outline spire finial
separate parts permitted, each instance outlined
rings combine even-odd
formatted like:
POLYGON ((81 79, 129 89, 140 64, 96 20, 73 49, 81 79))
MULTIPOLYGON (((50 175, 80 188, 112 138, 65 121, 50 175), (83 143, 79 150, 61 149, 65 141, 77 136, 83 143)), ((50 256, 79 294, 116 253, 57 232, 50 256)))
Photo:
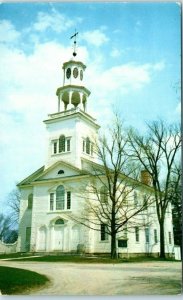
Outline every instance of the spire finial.
POLYGON ((73 56, 75 57, 77 55, 76 50, 76 45, 77 41, 76 43, 76 38, 78 34, 78 31, 77 33, 75 28, 75 34, 70 37, 70 39, 73 39, 74 37, 74 49, 73 56))

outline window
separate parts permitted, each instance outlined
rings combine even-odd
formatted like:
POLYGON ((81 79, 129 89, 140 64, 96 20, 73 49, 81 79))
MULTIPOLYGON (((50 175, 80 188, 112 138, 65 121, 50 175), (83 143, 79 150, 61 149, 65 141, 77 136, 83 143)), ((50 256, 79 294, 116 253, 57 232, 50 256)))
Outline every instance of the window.
POLYGON ((149 243, 149 227, 145 228, 145 239, 146 243, 149 243))
POLYGON ((148 200, 146 195, 144 195, 143 198, 143 203, 144 209, 147 209, 148 205, 148 200))
POLYGON ((58 172, 59 176, 60 174, 64 174, 64 170, 59 170, 58 172))
POLYGON ((124 192, 123 190, 122 197, 122 201, 123 205, 127 205, 128 201, 127 203, 128 192, 126 189, 124 192))
POLYGON ((65 152, 65 136, 63 135, 61 135, 59 139, 59 153, 64 152, 65 152))
POLYGON ((64 220, 62 219, 57 219, 55 223, 55 225, 63 225, 64 224, 64 220))
POLYGON ((135 227, 135 236, 136 242, 139 242, 139 227, 135 227))
POLYGON ((88 154, 93 156, 93 144, 90 140, 88 136, 85 140, 84 138, 83 141, 82 148, 84 153, 88 154))
POLYGON ((107 225, 105 224, 101 224, 101 241, 103 241, 108 240, 107 227, 107 225))
POLYGON ((127 248, 127 240, 118 240, 118 247, 121 248, 127 248))
POLYGON ((53 140, 52 143, 52 153, 54 154, 61 153, 70 152, 71 146, 71 137, 67 138, 63 135, 62 134, 58 140, 53 140))
POLYGON ((83 142, 83 152, 85 152, 85 144, 86 144, 84 139, 83 142))
POLYGON ((26 251, 30 251, 30 247, 31 235, 31 227, 26 227, 25 238, 25 243, 26 251))
POLYGON ((70 150, 70 139, 68 139, 66 140, 67 146, 67 152, 71 151, 70 150))
POLYGON ((71 209, 71 193, 69 190, 67 193, 67 209, 71 209))
POLYGON ((86 143, 86 153, 89 154, 90 154, 90 140, 87 136, 86 143))
POLYGON ((137 193, 135 190, 134 195, 134 207, 136 208, 138 206, 138 202, 137 193))
POLYGON ((100 190, 100 199, 101 203, 107 203, 108 201, 108 191, 107 187, 103 186, 102 186, 100 190))
POLYGON ((58 210, 71 209, 71 192, 69 191, 65 192, 64 186, 61 185, 57 187, 56 192, 56 197, 54 193, 50 193, 49 203, 50 211, 58 210), (65 198, 66 196, 66 200, 65 198))
POLYGON ((154 229, 154 242, 157 243, 158 243, 157 230, 158 229, 154 229))
POLYGON ((62 186, 58 186, 56 192, 56 210, 63 210, 65 205, 65 191, 63 186, 61 185, 62 186))
POLYGON ((33 194, 29 194, 28 199, 28 209, 32 209, 33 203, 33 194))
POLYGON ((51 193, 50 196, 50 210, 53 211, 54 209, 54 193, 51 193))
POLYGON ((172 239, 171 232, 168 232, 169 244, 172 244, 172 239))
POLYGON ((57 152, 57 142, 54 142, 53 145, 53 153, 56 154, 57 152))

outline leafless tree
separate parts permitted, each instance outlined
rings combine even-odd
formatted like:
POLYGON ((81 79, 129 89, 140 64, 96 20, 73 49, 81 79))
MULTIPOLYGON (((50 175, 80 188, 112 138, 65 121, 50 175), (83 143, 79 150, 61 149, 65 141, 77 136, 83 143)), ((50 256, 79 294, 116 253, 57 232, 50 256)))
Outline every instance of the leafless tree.
POLYGON ((170 186, 169 193, 169 197, 172 204, 172 214, 173 220, 174 236, 174 240, 175 244, 180 246, 181 250, 181 257, 182 255, 182 208, 181 189, 181 178, 182 172, 180 164, 179 165, 175 165, 172 173, 170 186))
POLYGON ((160 257, 165 258, 165 246, 164 227, 164 223, 166 211, 168 205, 171 200, 169 194, 171 187, 171 177, 174 170, 174 165, 176 161, 180 158, 179 154, 181 143, 180 129, 178 125, 166 125, 163 121, 159 120, 147 125, 148 129, 147 134, 143 136, 140 134, 131 130, 129 134, 129 141, 131 149, 130 156, 136 161, 140 161, 142 168, 149 172, 152 178, 152 185, 154 190, 154 194, 156 202, 156 207, 160 228, 160 257))
POLYGON ((100 163, 95 165, 93 162, 90 172, 90 180, 86 191, 82 197, 85 198, 85 208, 82 215, 78 217, 74 216, 72 217, 78 222, 94 230, 101 231, 101 233, 111 236, 111 258, 117 258, 117 248, 116 244, 117 240, 117 234, 136 226, 145 226, 145 222, 141 213, 152 203, 151 191, 150 187, 146 196, 143 201, 139 201, 137 205, 134 200, 134 192, 137 190, 141 190, 142 184, 137 180, 137 170, 136 165, 131 163, 131 160, 128 154, 128 137, 123 128, 123 126, 118 117, 116 117, 115 121, 108 133, 107 138, 106 135, 101 136, 96 144, 96 150, 100 163))
POLYGON ((18 225, 19 218, 20 206, 20 193, 18 189, 16 188, 11 191, 8 196, 8 205, 10 212, 9 211, 9 216, 11 220, 11 223, 12 227, 17 227, 18 225))
POLYGON ((6 216, 5 215, 1 213, 0 216, 0 240, 3 241, 5 240, 9 231, 10 226, 11 222, 10 217, 6 216))

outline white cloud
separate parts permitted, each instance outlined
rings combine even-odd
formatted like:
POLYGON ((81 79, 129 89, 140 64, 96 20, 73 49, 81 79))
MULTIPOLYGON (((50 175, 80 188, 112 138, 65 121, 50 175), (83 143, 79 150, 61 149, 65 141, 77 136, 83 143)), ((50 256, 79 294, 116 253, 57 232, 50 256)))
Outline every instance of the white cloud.
POLYGON ((1 20, 0 23, 0 42, 12 42, 16 40, 20 37, 20 33, 18 32, 10 21, 6 20, 1 20))
POLYGON ((150 83, 151 79, 151 73, 153 70, 153 65, 149 64, 139 65, 131 63, 127 64, 121 65, 113 67, 104 71, 100 74, 89 74, 94 78, 89 78, 88 84, 92 85, 93 89, 105 96, 112 98, 111 94, 117 91, 119 95, 120 94, 128 93, 131 91, 139 89, 150 83), (110 96, 109 95, 110 92, 110 96))
POLYGON ((114 57, 119 57, 121 55, 121 51, 119 49, 115 48, 113 48, 110 54, 112 58, 113 57, 116 58, 114 57))
POLYGON ((60 13, 54 9, 52 9, 52 11, 50 14, 42 12, 39 12, 37 17, 37 21, 34 23, 33 28, 33 29, 37 31, 42 32, 48 29, 51 29, 56 32, 59 33, 68 29, 69 28, 74 26, 74 21, 64 15, 60 13))
MULTIPOLYGON (((40 43, 34 32, 27 28, 30 32, 29 37, 36 40, 32 53, 28 54, 15 47, 9 48, 6 44, 0 46, 1 60, 0 78, 2 87, 0 91, 1 111, 0 119, 2 132, 0 136, 1 147, 1 155, 0 162, 2 170, 6 170, 3 175, 2 182, 4 186, 26 176, 44 163, 45 135, 46 131, 42 121, 46 118, 48 113, 57 112, 57 98, 55 94, 57 88, 62 85, 62 63, 71 58, 71 49, 55 42, 40 43)), ((114 96, 116 92, 120 95, 142 88, 150 83, 152 72, 159 72, 161 65, 157 63, 153 65, 149 64, 139 65, 130 63, 102 70, 103 57, 102 53, 98 52, 95 58, 91 61, 89 54, 85 47, 80 47, 78 53, 77 59, 82 61, 88 65, 86 72, 86 87, 91 90, 91 95, 88 101, 89 107, 88 113, 92 114, 97 118, 100 124, 101 118, 101 111, 105 117, 106 123, 110 116, 112 111, 111 106, 114 101, 114 96)), ((54 22, 53 15, 41 13, 34 25, 34 30, 43 31, 49 28, 57 32, 59 32, 71 26, 71 23, 60 14, 56 14, 54 22)), ((105 27, 83 34, 82 38, 87 40, 88 43, 93 44, 98 47, 107 42, 109 38, 104 34, 105 27)), ((3 23, 6 29, 8 41, 14 41, 21 36, 9 21, 3 23)), ((113 55, 118 55, 117 51, 113 48, 113 55)))
POLYGON ((154 64, 154 67, 153 65, 154 70, 160 71, 164 69, 165 68, 165 64, 164 61, 159 62, 158 63, 154 64))
POLYGON ((86 86, 91 91, 91 95, 88 100, 88 112, 95 117, 102 126, 106 126, 109 121, 113 116, 114 110, 122 108, 122 100, 126 108, 126 102, 128 97, 132 96, 133 97, 136 93, 150 85, 153 80, 155 74, 161 71, 154 68, 154 64, 141 64, 131 63, 119 65, 105 70, 102 69, 101 64, 97 64, 95 60, 94 62, 89 62, 86 72, 86 86))
POLYGON ((109 41, 109 39, 103 31, 106 28, 99 28, 101 29, 97 29, 92 31, 87 31, 82 34, 81 35, 81 39, 85 40, 88 44, 95 45, 93 46, 99 47, 105 43, 109 41))

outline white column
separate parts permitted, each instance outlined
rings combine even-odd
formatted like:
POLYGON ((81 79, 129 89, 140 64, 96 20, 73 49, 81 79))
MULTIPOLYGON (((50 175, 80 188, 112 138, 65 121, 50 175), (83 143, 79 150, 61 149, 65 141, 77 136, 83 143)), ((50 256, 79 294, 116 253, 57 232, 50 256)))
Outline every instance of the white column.
POLYGON ((86 99, 84 106, 85 104, 84 108, 84 111, 87 112, 87 100, 86 99))
POLYGON ((71 109, 72 108, 71 99, 72 101, 72 96, 73 92, 71 90, 69 93, 69 104, 67 106, 67 110, 71 109))
POLYGON ((83 93, 81 92, 79 92, 80 98, 80 102, 78 106, 80 109, 84 110, 82 103, 83 93))
POLYGON ((58 112, 60 112, 60 94, 58 97, 58 112))

